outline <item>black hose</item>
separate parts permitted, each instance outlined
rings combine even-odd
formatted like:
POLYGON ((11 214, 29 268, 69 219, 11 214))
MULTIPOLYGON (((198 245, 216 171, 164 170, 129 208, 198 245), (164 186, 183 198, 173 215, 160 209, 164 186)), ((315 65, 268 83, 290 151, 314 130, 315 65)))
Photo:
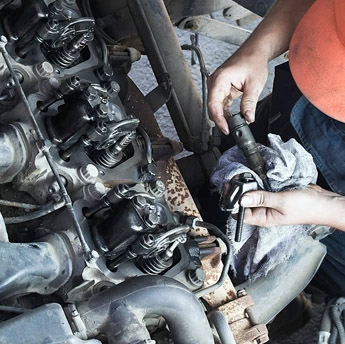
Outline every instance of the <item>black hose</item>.
POLYGON ((226 257, 225 257, 223 269, 220 276, 219 280, 214 284, 210 286, 203 289, 200 289, 194 292, 195 296, 199 298, 204 296, 214 291, 223 285, 224 282, 227 276, 230 266, 230 255, 231 245, 230 241, 226 235, 216 226, 212 224, 206 222, 200 221, 196 221, 196 226, 203 227, 207 229, 212 234, 222 239, 222 240, 226 246, 227 250, 226 257))
POLYGON ((50 203, 42 207, 36 211, 31 212, 27 214, 19 216, 11 217, 4 218, 5 225, 6 224, 12 224, 21 223, 33 220, 47 215, 65 206, 65 202, 64 200, 57 203, 50 203))
POLYGON ((87 335, 94 336, 101 332, 106 334, 109 344, 119 344, 145 341, 150 339, 142 320, 150 315, 161 315, 166 321, 175 344, 214 344, 212 332, 204 312, 197 298, 183 284, 170 278, 162 276, 139 276, 125 281, 96 295, 91 298, 76 305, 78 311, 88 331, 87 335), (128 325, 128 319, 132 319, 131 323, 136 327, 128 325), (127 317, 118 316, 120 312, 127 317))

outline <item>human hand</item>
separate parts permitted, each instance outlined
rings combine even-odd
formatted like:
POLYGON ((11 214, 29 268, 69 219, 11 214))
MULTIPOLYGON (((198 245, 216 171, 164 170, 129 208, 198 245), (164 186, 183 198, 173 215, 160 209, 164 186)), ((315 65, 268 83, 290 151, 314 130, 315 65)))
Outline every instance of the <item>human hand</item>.
POLYGON ((233 100, 237 98, 243 93, 242 97, 240 110, 246 120, 251 123, 255 120, 255 110, 258 99, 262 91, 268 76, 267 59, 261 57, 259 53, 253 54, 247 54, 240 49, 213 73, 208 79, 208 108, 210 117, 226 135, 230 132, 225 117, 225 110, 232 104, 233 100))
POLYGON ((340 229, 344 224, 337 224, 340 214, 344 214, 344 197, 323 189, 315 185, 311 185, 303 190, 296 190, 274 193, 263 191, 248 192, 241 197, 241 205, 246 207, 245 213, 244 222, 248 224, 264 227, 269 227, 302 224, 315 224, 324 225, 340 229))

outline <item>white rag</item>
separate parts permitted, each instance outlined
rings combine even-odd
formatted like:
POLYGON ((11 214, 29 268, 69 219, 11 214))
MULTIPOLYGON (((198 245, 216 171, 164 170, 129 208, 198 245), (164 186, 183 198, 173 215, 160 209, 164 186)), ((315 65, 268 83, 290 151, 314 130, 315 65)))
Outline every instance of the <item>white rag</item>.
MULTIPOLYGON (((267 228, 248 225, 244 224, 242 240, 238 243, 233 240, 236 227, 236 221, 230 215, 227 222, 228 235, 232 243, 231 262, 231 267, 233 274, 236 285, 247 280, 252 281, 268 273, 278 265, 284 263, 291 257, 298 246, 310 232, 311 226, 307 225, 301 225, 267 228)), ((310 184, 315 184, 317 179, 317 169, 312 157, 295 139, 291 139, 287 142, 283 142, 279 135, 269 134, 269 147, 258 145, 266 166, 268 180, 273 192, 279 191, 305 188, 310 184)), ((218 161, 211 178, 212 183, 217 187, 218 191, 222 190, 224 183, 228 182, 235 176, 244 172, 251 172, 262 188, 262 182, 258 175, 247 167, 246 159, 236 145, 225 152, 218 161)))

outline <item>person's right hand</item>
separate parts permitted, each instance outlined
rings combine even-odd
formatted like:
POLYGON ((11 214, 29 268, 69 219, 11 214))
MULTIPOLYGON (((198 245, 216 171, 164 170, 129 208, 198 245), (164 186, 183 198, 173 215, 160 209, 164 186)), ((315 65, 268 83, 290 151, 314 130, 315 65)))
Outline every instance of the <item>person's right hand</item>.
POLYGON ((257 102, 265 84, 268 75, 267 60, 260 56, 259 52, 252 54, 245 54, 239 49, 236 53, 221 65, 208 79, 208 108, 210 117, 225 134, 229 134, 229 130, 228 125, 224 116, 233 100, 237 98, 243 93, 242 97, 240 110, 249 124, 255 120, 255 111, 257 102))

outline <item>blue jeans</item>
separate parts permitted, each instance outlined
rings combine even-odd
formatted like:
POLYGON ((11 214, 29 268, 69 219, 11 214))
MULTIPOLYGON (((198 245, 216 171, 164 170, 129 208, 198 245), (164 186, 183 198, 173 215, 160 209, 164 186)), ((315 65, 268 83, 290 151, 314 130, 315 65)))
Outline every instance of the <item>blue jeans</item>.
MULTIPOLYGON (((291 123, 296 131, 304 147, 311 153, 318 168, 326 180, 331 189, 338 194, 345 195, 345 123, 340 122, 333 119, 324 114, 315 107, 303 96, 296 104, 293 109, 291 115, 291 123)), ((327 254, 313 282, 315 285, 328 294, 334 296, 345 296, 345 232, 337 231, 321 241, 327 246, 327 254)))

